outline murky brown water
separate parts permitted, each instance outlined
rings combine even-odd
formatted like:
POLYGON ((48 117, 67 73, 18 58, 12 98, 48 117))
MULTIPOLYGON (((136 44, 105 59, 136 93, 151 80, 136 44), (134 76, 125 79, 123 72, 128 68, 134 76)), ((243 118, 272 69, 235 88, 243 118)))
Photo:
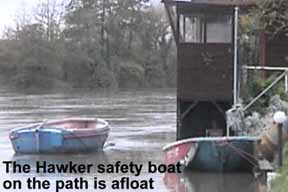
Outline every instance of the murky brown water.
MULTIPOLYGON (((175 92, 172 90, 160 90, 158 91, 126 91, 110 93, 91 93, 57 94, 33 95, 14 94, 5 92, 0 93, 0 160, 15 160, 19 163, 27 163, 34 165, 36 161, 47 161, 50 163, 66 163, 72 160, 74 163, 91 163, 95 164, 104 163, 113 163, 119 161, 128 163, 132 161, 138 164, 142 164, 146 165, 149 160, 155 163, 161 163, 162 155, 161 150, 164 145, 175 140, 176 122, 176 105, 175 92), (111 132, 103 153, 91 154, 59 155, 15 155, 9 141, 8 134, 10 129, 15 127, 37 122, 43 121, 43 119, 51 119, 76 116, 79 117, 99 117, 108 120, 111 126, 111 132)), ((62 174, 37 174, 33 171, 29 174, 6 174, 2 162, 0 168, 0 173, 1 183, 4 179, 19 179, 24 181, 29 177, 35 177, 45 180, 71 179, 81 176, 92 182, 95 177, 106 180, 109 188, 101 191, 113 191, 109 187, 109 183, 114 179, 120 178, 126 176, 139 180, 153 178, 155 189, 152 191, 202 192, 223 192, 237 191, 257 192, 257 183, 251 175, 243 174, 233 174, 223 175, 196 173, 187 173, 179 175, 174 175, 150 174, 143 172, 140 176, 136 178, 132 176, 133 174, 122 175, 116 174, 99 174, 95 172, 91 174, 82 175, 62 174)), ((82 191, 100 191, 100 190, 81 190, 82 191)), ((61 190, 64 191, 80 191, 78 190, 61 190)), ((124 191, 136 191, 134 190, 121 190, 124 191)), ((44 190, 32 190, 35 191, 46 191, 44 190)))

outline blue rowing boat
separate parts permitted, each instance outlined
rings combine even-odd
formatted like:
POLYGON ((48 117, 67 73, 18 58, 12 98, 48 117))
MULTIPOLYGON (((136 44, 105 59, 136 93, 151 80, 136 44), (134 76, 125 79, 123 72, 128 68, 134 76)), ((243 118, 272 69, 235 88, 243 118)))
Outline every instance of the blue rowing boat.
POLYGON ((79 118, 72 118, 68 119, 56 120, 49 121, 45 121, 41 123, 30 125, 23 127, 14 129, 11 131, 9 136, 14 149, 16 153, 31 153, 29 154, 38 153, 69 153, 86 152, 101 151, 106 141, 110 129, 108 124, 105 120, 101 119, 79 118))
POLYGON ((256 147, 259 141, 260 141, 259 137, 238 136, 236 137, 208 137, 192 138, 179 141, 171 144, 164 147, 165 159, 165 164, 175 164, 179 162, 187 169, 191 169, 199 171, 218 172, 248 172, 252 171, 254 167, 257 167, 257 161, 255 157, 256 147))

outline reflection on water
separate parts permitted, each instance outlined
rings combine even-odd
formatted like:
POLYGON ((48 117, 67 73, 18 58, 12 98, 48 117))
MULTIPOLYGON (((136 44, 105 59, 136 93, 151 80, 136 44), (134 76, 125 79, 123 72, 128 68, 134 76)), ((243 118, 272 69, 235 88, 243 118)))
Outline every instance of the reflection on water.
POLYGON ((176 174, 165 174, 164 179, 164 183, 169 191, 180 192, 260 192, 260 183, 256 180, 252 174, 242 173, 221 174, 205 173, 198 173, 186 172, 188 173, 176 174))
MULTIPOLYGON (((72 160, 74 163, 87 163, 100 164, 111 163, 119 161, 128 163, 132 161, 135 163, 147 165, 148 160, 157 163, 161 163, 162 159, 162 153, 160 152, 163 146, 175 140, 176 122, 176 104, 175 91, 171 90, 160 90, 158 91, 127 91, 111 93, 93 93, 30 95, 19 94, 4 92, 0 93, 0 161, 7 160, 16 160, 18 163, 34 165, 36 161, 46 161, 49 163, 66 163, 72 160), (111 126, 111 131, 105 149, 103 153, 82 154, 48 155, 15 155, 11 146, 8 136, 9 131, 13 128, 31 123, 39 122, 45 119, 51 119, 76 116, 79 117, 99 117, 108 120, 111 126)), ((254 187, 256 183, 253 178, 243 175, 221 175, 192 173, 179 176, 169 177, 158 174, 147 174, 147 167, 144 167, 144 171, 138 179, 148 179, 152 177, 155 181, 155 187, 154 191, 201 192, 252 191, 256 191, 254 187)), ((99 174, 94 170, 92 173, 84 175, 88 180, 92 180, 96 177, 108 181, 119 178, 125 175, 114 174, 99 174)), ((36 176, 45 179, 53 180, 58 179, 68 179, 76 176, 69 174, 37 174, 32 171, 29 176, 36 176)), ((0 180, 9 178, 25 180, 28 176, 23 174, 5 174, 3 163, 0 166, 0 180)), ((133 177, 133 174, 126 174, 125 176, 133 177)), ((108 189, 104 191, 113 191, 108 189)))

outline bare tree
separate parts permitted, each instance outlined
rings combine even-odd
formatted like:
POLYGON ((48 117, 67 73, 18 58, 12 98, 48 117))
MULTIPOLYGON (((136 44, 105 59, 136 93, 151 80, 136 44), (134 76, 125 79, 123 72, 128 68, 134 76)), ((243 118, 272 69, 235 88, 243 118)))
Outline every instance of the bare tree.
POLYGON ((5 37, 8 39, 19 39, 20 37, 19 38, 20 31, 22 31, 27 25, 31 24, 31 17, 32 17, 29 13, 29 11, 26 4, 23 2, 22 1, 21 8, 15 13, 14 18, 14 22, 15 26, 13 27, 11 26, 6 28, 5 33, 5 37))
POLYGON ((58 38, 60 34, 64 24, 64 19, 63 19, 65 12, 65 3, 68 1, 62 0, 60 3, 59 0, 46 0, 44 1, 40 1, 36 9, 34 17, 36 22, 42 25, 45 31, 45 39, 49 41, 53 41, 58 38))

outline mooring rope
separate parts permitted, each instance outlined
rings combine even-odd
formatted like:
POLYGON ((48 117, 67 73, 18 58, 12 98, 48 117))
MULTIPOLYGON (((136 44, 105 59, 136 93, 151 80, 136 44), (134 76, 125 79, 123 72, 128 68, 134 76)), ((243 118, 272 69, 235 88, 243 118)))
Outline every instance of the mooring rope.
POLYGON ((222 145, 227 145, 229 147, 234 151, 241 157, 246 160, 251 164, 256 167, 258 167, 258 163, 257 165, 254 161, 257 161, 257 159, 251 154, 239 148, 238 148, 231 144, 226 140, 225 143, 221 144, 222 145))

